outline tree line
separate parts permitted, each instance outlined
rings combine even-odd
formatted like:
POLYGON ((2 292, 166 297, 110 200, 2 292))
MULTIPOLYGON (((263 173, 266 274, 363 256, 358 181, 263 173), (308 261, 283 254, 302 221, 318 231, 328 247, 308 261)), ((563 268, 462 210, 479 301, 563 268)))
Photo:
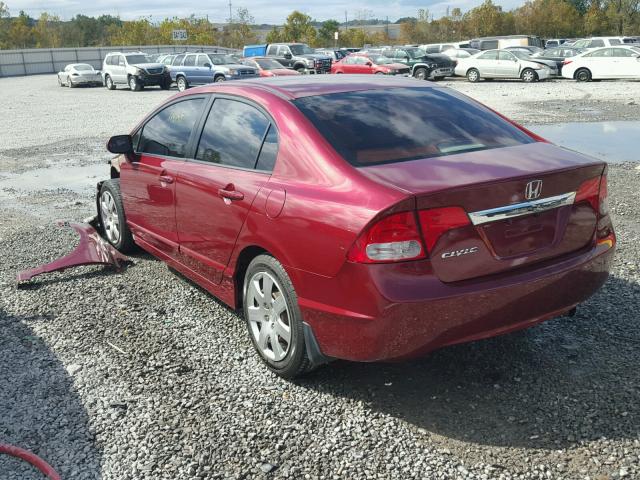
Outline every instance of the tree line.
MULTIPOLYGON (((420 9, 415 17, 404 17, 395 22, 401 24, 399 40, 391 40, 384 28, 375 33, 368 32, 362 23, 345 25, 333 19, 319 23, 298 10, 291 13, 283 26, 272 28, 267 35, 267 42, 294 41, 304 42, 312 46, 355 46, 396 43, 417 44, 461 40, 485 36, 520 34, 538 35, 544 38, 569 38, 604 35, 640 35, 640 0, 526 0, 521 7, 507 11, 491 0, 485 0, 481 5, 465 12, 458 8, 448 10, 446 15, 437 19, 426 9, 420 9), (339 32, 338 41, 334 40, 334 32, 339 32)), ((160 22, 143 19, 126 21, 110 15, 95 17, 77 15, 66 22, 54 15, 43 13, 36 20, 22 11, 11 17, 8 6, 0 0, 0 49, 101 46, 156 45, 173 44, 172 31, 178 29, 188 30, 188 44, 215 45, 238 48, 258 41, 255 21, 246 8, 238 8, 233 18, 225 25, 217 25, 202 17, 168 18, 160 22)))

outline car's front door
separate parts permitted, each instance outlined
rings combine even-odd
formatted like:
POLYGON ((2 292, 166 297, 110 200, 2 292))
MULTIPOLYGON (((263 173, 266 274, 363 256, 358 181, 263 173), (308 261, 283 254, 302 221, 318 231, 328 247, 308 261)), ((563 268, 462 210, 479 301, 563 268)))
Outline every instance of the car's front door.
POLYGON ((238 236, 259 190, 268 182, 277 150, 277 132, 269 117, 255 105, 231 98, 216 97, 202 129, 194 160, 179 165, 176 187, 176 218, 180 249, 180 262, 209 281, 219 283, 230 258, 238 236))
POLYGON ((179 164, 183 164, 193 142, 194 128, 200 119, 206 102, 206 97, 200 96, 178 101, 167 106, 150 118, 134 136, 134 145, 135 155, 131 155, 128 161, 121 166, 120 183, 127 220, 134 234, 162 255, 177 256, 178 241, 175 217, 175 183, 179 164))
POLYGON ((294 61, 292 53, 289 47, 285 45, 279 45, 278 48, 278 61, 287 67, 292 68, 294 64, 294 61))
POLYGON ((517 58, 512 53, 503 50, 498 53, 498 60, 495 65, 495 72, 496 76, 507 78, 518 78, 520 73, 519 70, 519 66, 520 64, 517 58))
POLYGON ((212 83, 214 80, 214 76, 213 63, 206 54, 199 54, 197 57, 196 64, 199 69, 198 76, 199 74, 199 83, 204 84, 212 83))
POLYGON ((612 74, 613 72, 616 78, 635 78, 640 77, 640 62, 637 57, 638 53, 628 49, 622 48, 613 48, 612 58, 614 65, 612 74))
POLYGON ((602 48, 585 55, 585 59, 588 58, 588 66, 594 79, 611 78, 614 65, 612 57, 612 48, 602 48))

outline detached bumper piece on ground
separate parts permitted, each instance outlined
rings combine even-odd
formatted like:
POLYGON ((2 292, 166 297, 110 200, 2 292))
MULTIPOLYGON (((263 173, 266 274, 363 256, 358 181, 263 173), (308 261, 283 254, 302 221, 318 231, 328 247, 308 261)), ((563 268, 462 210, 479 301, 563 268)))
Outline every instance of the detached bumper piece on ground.
POLYGON ((35 276, 56 271, 61 271, 73 267, 97 264, 108 265, 112 266, 118 271, 122 270, 123 266, 130 261, 128 258, 120 253, 101 237, 94 227, 87 223, 76 223, 60 221, 56 224, 61 227, 71 227, 79 233, 80 237, 80 242, 74 251, 50 263, 31 269, 20 272, 17 275, 18 287, 23 282, 29 281, 35 276))

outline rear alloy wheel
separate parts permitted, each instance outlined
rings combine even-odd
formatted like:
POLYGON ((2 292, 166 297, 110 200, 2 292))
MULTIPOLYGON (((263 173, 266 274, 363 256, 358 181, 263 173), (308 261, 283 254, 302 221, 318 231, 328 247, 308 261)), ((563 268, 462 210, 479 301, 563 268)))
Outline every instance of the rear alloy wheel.
POLYGON ((577 81, 582 82, 587 82, 592 80, 592 76, 590 71, 585 68, 581 68, 583 69, 579 69, 575 74, 575 77, 577 81))
POLYGON ((468 81, 474 83, 478 82, 480 79, 480 75, 478 70, 474 68, 468 70, 466 76, 468 81))
POLYGON ((186 81, 185 77, 181 76, 179 76, 176 81, 178 91, 182 92, 186 90, 188 87, 187 81, 186 81))
POLYGON ((119 179, 112 179, 103 182, 100 191, 98 201, 98 212, 103 231, 110 244, 123 253, 128 253, 133 250, 135 244, 130 230, 127 224, 120 191, 119 179))
POLYGON ((309 370, 310 363, 306 353, 302 319, 297 301, 297 297, 286 271, 276 259, 268 255, 259 255, 250 264, 245 275, 243 293, 243 309, 250 337, 259 355, 270 370, 284 378, 292 378, 309 370))
POLYGON ((112 79, 108 74, 105 78, 105 87, 109 90, 115 90, 116 87, 112 79))
POLYGON ((428 77, 428 72, 426 68, 421 67, 416 69, 415 70, 413 76, 418 79, 421 80, 426 80, 428 77))
POLYGON ((538 81, 538 75, 533 69, 527 68, 521 73, 521 78, 524 82, 529 83, 535 82, 538 81))
POLYGON ((142 85, 140 84, 135 76, 130 76, 128 82, 131 91, 139 91, 142 89, 142 85))

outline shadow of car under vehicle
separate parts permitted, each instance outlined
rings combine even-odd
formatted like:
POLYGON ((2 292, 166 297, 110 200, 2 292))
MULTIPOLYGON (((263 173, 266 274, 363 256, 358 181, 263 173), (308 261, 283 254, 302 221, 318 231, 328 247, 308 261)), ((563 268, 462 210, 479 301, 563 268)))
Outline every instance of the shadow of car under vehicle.
POLYGON ((580 441, 592 441, 603 437, 636 439, 640 417, 640 371, 637 367, 640 332, 637 328, 637 303, 632 300, 640 297, 640 285, 611 276, 600 292, 579 307, 575 318, 563 317, 527 330, 496 338, 442 349, 420 360, 408 363, 382 364, 334 363, 300 382, 301 386, 364 402, 373 410, 399 418, 430 433, 480 445, 547 449, 551 450, 574 446, 580 441))
MULTIPOLYGON (((2 382, 0 389, 0 443, 5 443, 27 449, 45 460, 63 479, 101 479, 102 454, 95 444, 93 434, 90 430, 88 415, 74 387, 73 380, 56 355, 24 322, 48 321, 45 317, 19 317, 11 315, 0 308, 0 378, 2 382)), ((0 477, 28 479, 44 477, 27 463, 5 455, 0 455, 0 477)))

